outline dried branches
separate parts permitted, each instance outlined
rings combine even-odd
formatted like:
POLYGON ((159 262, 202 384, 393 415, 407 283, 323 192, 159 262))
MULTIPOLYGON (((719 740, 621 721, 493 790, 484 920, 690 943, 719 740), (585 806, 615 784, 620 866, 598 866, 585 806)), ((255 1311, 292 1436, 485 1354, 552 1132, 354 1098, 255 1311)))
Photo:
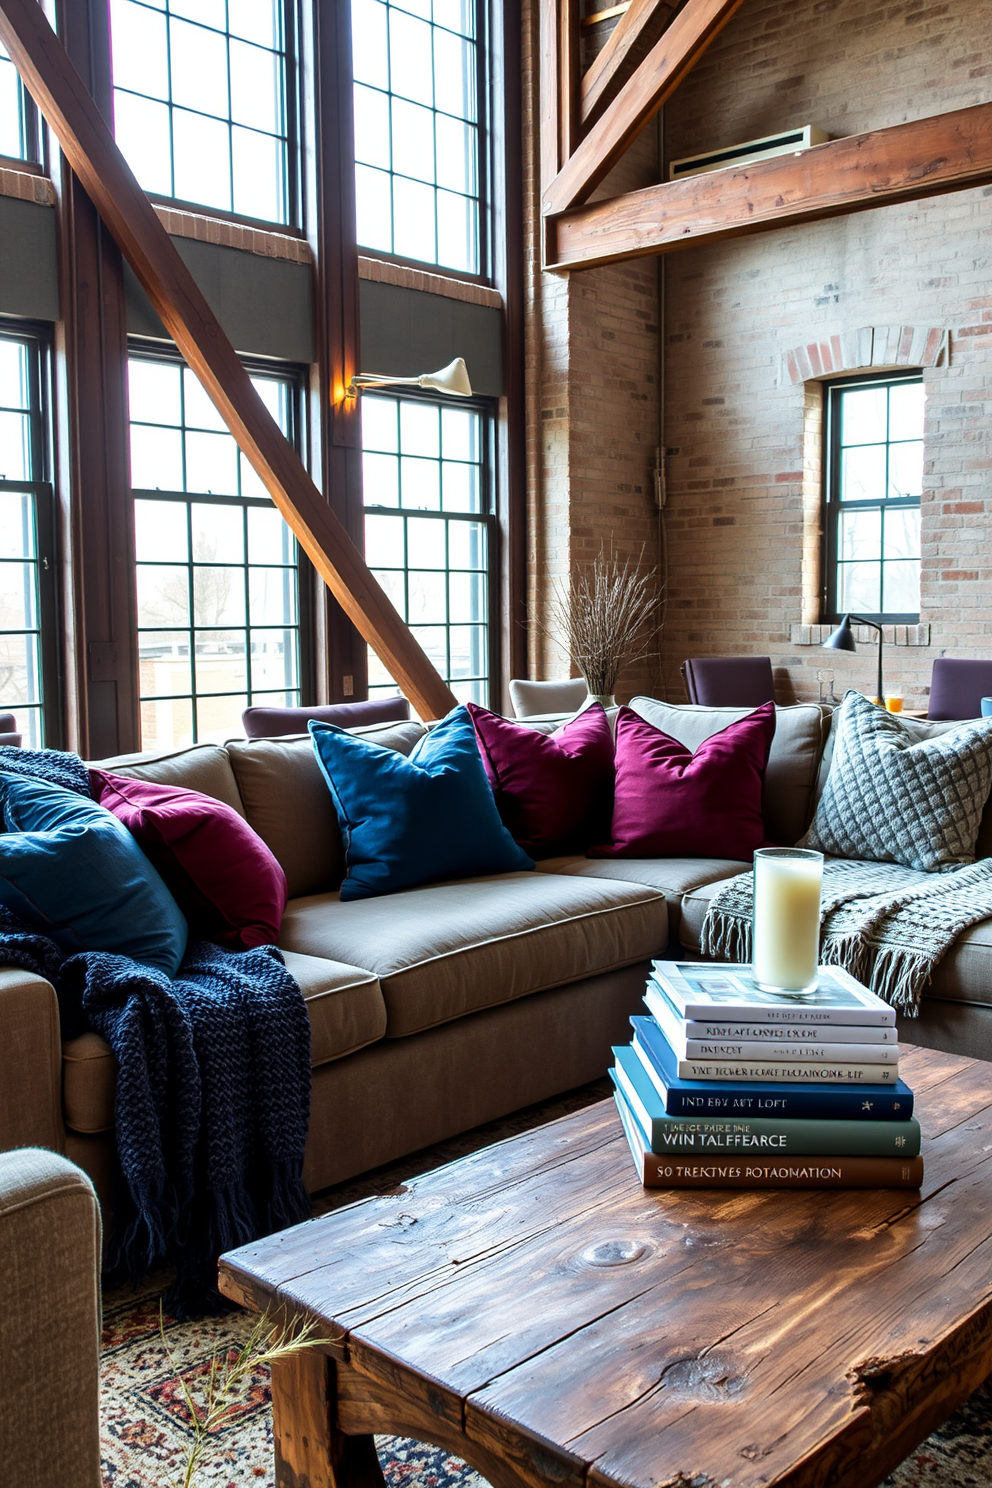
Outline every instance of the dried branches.
POLYGON ((201 1398, 196 1397, 181 1367, 173 1357, 166 1338, 163 1310, 160 1303, 159 1332, 169 1363, 190 1419, 190 1439, 182 1476, 174 1488, 190 1488, 205 1455, 209 1455, 212 1440, 233 1411, 258 1370, 277 1360, 307 1348, 320 1347, 323 1341, 314 1335, 314 1325, 296 1326, 282 1322, 267 1312, 256 1320, 240 1350, 226 1349, 212 1357, 208 1375, 195 1386, 201 1398))
POLYGON ((650 655, 660 624, 658 612, 660 593, 656 567, 642 573, 639 566, 643 547, 636 563, 627 558, 621 561, 613 549, 607 554, 603 547, 592 564, 575 570, 567 587, 555 583, 550 608, 551 623, 545 632, 561 640, 594 696, 612 696, 621 668, 650 655))

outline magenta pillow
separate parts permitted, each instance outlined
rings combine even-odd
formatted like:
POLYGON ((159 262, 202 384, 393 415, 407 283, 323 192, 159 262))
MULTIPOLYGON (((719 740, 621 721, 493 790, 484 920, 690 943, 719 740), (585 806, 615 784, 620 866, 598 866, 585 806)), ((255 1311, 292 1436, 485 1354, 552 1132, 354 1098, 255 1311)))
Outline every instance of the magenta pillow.
POLYGON ((167 786, 94 769, 89 772, 95 798, 126 826, 176 898, 194 934, 237 950, 276 943, 287 898, 286 874, 263 841, 233 808, 207 795, 184 788, 167 786))
POLYGON ((605 712, 599 702, 591 705, 549 736, 471 703, 467 703, 482 757, 501 819, 515 841, 534 859, 569 852, 581 852, 608 832, 613 792, 613 737, 605 712))
POLYGON ((762 816, 762 791, 767 761, 775 729, 775 705, 769 702, 702 742, 694 752, 623 706, 619 709, 616 739, 616 784, 610 845, 589 849, 590 857, 715 857, 747 861, 766 839, 762 816))

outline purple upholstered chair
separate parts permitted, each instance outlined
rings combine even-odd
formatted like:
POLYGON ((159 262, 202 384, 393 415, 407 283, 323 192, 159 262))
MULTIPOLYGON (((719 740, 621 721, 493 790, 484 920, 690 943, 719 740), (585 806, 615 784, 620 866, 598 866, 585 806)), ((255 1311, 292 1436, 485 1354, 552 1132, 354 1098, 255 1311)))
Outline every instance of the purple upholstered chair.
POLYGON ((360 728, 380 723, 409 720, 410 716, 410 704, 402 695, 381 699, 312 707, 284 708, 257 706, 247 708, 241 716, 247 738, 267 738, 306 733, 308 720, 312 719, 336 725, 345 729, 360 728))
POLYGON ((934 720, 963 720, 981 717, 981 698, 992 695, 992 660, 961 659, 942 657, 933 660, 928 714, 928 718, 934 720))
POLYGON ((22 744, 22 734, 17 731, 16 717, 9 713, 0 713, 0 746, 6 746, 20 748, 22 744))
POLYGON ((687 659, 680 668, 689 703, 714 707, 725 706, 754 707, 775 700, 773 673, 770 658, 758 656, 743 657, 687 659))

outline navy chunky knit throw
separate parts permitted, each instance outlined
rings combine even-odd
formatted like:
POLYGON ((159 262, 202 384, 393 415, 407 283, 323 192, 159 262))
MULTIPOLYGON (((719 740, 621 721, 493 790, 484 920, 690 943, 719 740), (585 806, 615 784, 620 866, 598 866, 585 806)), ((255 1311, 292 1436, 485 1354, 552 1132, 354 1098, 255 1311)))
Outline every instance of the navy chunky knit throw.
MULTIPOLYGON (((54 943, 0 906, 0 964, 15 964, 44 977, 55 986, 66 1023, 76 1014, 111 1045, 118 1065, 115 1117, 117 1144, 126 1189, 117 1204, 110 1250, 111 1274, 137 1279, 155 1266, 176 1265, 178 1277, 170 1301, 181 1310, 195 1310, 215 1296, 216 1260, 220 1252, 308 1217, 311 1207, 301 1179, 310 1103, 310 1025, 302 994, 274 946, 234 952, 203 941, 191 943, 175 980, 123 956, 93 951, 66 957, 54 943)), ((32 773, 67 784, 68 780, 45 774, 44 751, 34 752, 32 773)), ((60 756, 54 763, 59 772, 76 756, 60 756)), ((0 768, 9 768, 5 750, 0 768)))

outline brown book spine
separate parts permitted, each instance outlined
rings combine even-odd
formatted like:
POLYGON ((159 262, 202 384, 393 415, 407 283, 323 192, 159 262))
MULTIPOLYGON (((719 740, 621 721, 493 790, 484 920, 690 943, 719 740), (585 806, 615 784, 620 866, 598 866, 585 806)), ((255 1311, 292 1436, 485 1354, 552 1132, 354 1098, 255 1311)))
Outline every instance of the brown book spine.
POLYGON ((765 1160, 732 1158, 678 1159, 644 1152, 642 1182, 648 1188, 731 1188, 735 1189, 780 1188, 893 1188, 918 1189, 923 1182, 923 1157, 908 1158, 843 1156, 837 1157, 783 1157, 765 1160))

